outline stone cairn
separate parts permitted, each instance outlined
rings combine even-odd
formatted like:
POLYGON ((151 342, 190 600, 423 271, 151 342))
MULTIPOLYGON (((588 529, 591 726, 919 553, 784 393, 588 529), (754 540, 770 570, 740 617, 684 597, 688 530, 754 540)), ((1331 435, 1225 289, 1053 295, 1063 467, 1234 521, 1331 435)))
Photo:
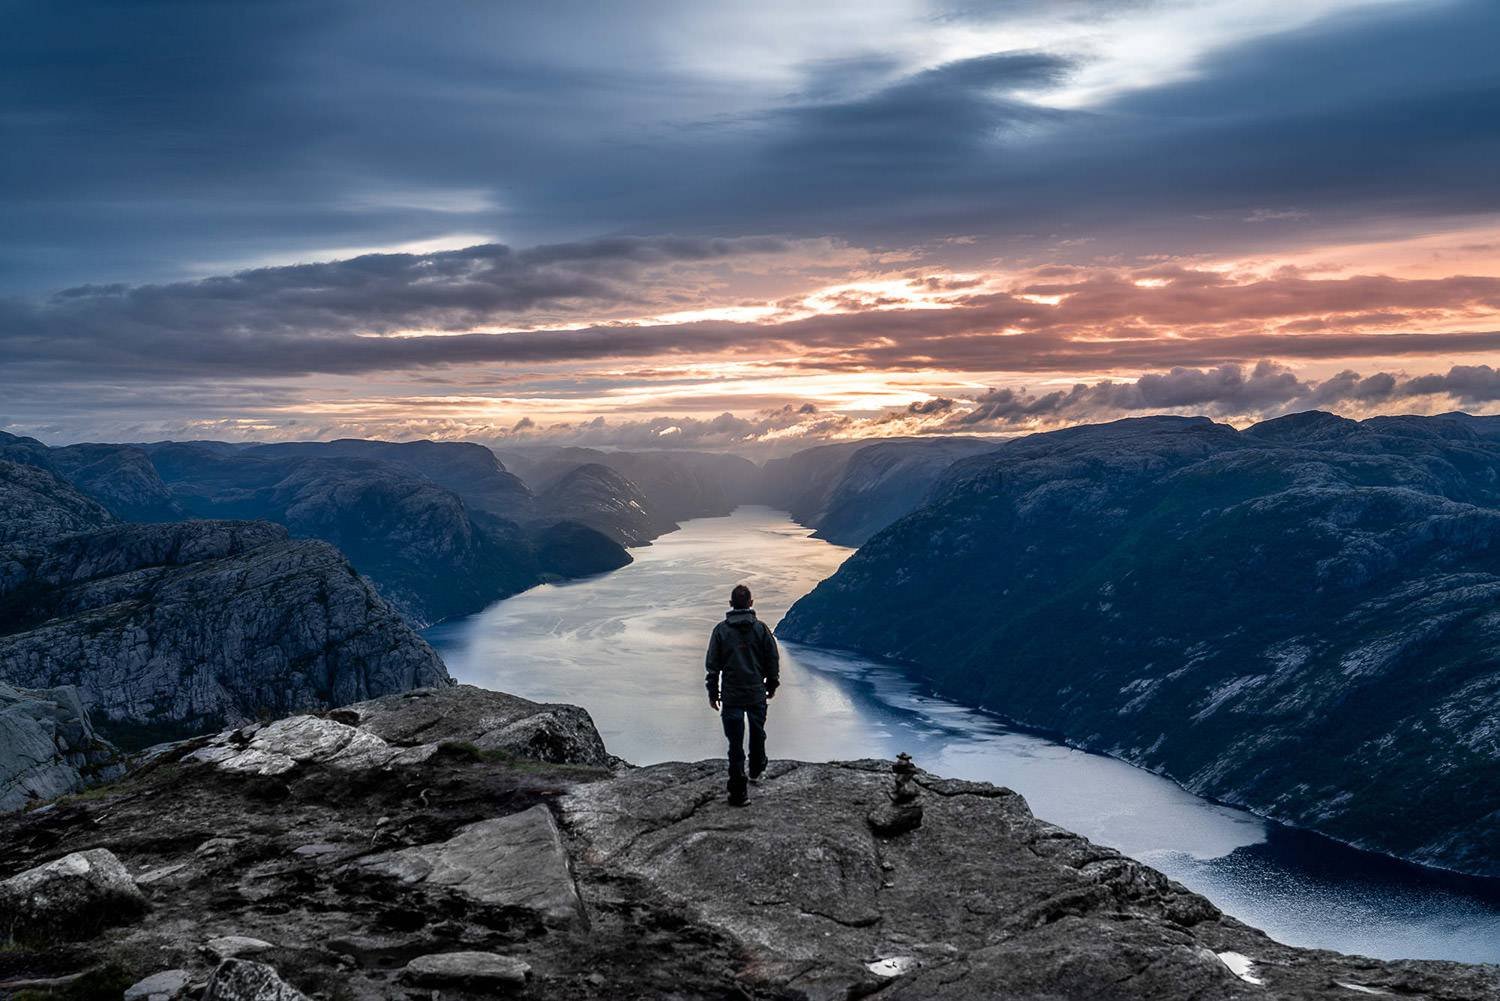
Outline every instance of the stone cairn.
POLYGON ((887 793, 888 802, 873 809, 867 816, 867 821, 874 832, 883 837, 893 837, 915 829, 921 825, 923 809, 920 799, 920 790, 913 781, 918 771, 910 756, 902 751, 892 768, 895 777, 893 789, 887 793))

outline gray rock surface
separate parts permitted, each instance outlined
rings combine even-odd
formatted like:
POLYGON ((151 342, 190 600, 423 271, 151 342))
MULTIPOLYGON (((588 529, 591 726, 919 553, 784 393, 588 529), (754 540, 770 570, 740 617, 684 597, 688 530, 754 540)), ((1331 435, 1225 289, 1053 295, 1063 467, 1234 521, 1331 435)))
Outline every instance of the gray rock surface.
POLYGON ((191 984, 191 976, 186 970, 172 969, 158 972, 144 978, 127 988, 124 993, 123 1001, 176 1001, 186 995, 191 984))
POLYGON ((95 733, 75 688, 66 687, 37 691, 17 689, 0 682, 0 812, 18 809, 28 804, 53 799, 64 794, 78 792, 91 784, 119 777, 124 773, 124 760, 119 751, 95 733))
POLYGON ((345 707, 330 717, 355 726, 398 747, 449 740, 470 744, 479 749, 536 761, 606 767, 613 763, 587 710, 568 704, 540 704, 508 694, 465 685, 415 691, 398 698, 382 698, 345 707))
POLYGON ((530 973, 529 964, 508 956, 483 952, 455 952, 419 956, 406 965, 401 976, 402 981, 419 986, 452 987, 466 987, 478 990, 515 990, 523 987, 530 973))
POLYGON ((1211 904, 1148 867, 1033 817, 1019 795, 993 786, 919 776, 925 815, 919 828, 889 839, 874 835, 864 821, 867 811, 887 801, 891 780, 888 762, 816 763, 774 762, 748 810, 733 810, 722 801, 722 762, 658 764, 575 789, 563 800, 565 821, 578 839, 579 877, 586 885, 593 872, 622 872, 641 879, 741 945, 746 969, 763 981, 787 985, 814 999, 844 999, 880 990, 883 999, 1089 998, 1128 1000, 1343 997, 1338 981, 1402 996, 1483 998, 1500 993, 1500 969, 1440 963, 1385 963, 1287 947, 1221 914, 1211 904), (1247 956, 1263 986, 1253 994, 1220 955, 1247 956))
POLYGON ((445 842, 417 846, 366 858, 358 866, 366 873, 454 893, 485 908, 524 912, 552 926, 584 922, 584 912, 555 820, 546 806, 538 805, 522 812, 469 825, 445 842))
MULTIPOLYGON (((201 740, 149 749, 147 759, 173 753, 185 764, 207 765, 224 773, 272 777, 283 775, 305 766, 317 766, 337 772, 358 772, 414 766, 445 752, 477 758, 494 757, 593 767, 615 767, 618 761, 607 753, 587 711, 573 705, 536 703, 507 694, 462 685, 418 690, 358 703, 328 712, 325 716, 300 715, 223 731, 201 740)), ((199 854, 215 850, 232 839, 212 839, 197 848, 199 854)))
MULTIPOLYGON (((184 759, 213 741, 197 740, 158 752, 147 765, 83 801, 0 818, 0 875, 15 873, 83 849, 106 848, 139 873, 150 912, 84 942, 12 946, 3 961, 18 980, 115 967, 126 985, 170 966, 224 998, 307 996, 376 1001, 440 991, 445 1001, 465 1001, 512 991, 518 963, 532 970, 521 991, 537 999, 730 998, 780 1001, 880 994, 897 998, 1193 1001, 1341 999, 1361 994, 1344 984, 1426 1001, 1489 1001, 1500 993, 1500 969, 1447 963, 1389 963, 1280 946, 1145 866, 1033 818, 1020 797, 1005 789, 916 773, 916 800, 893 796, 891 762, 773 763, 748 810, 724 803, 722 760, 621 770, 515 761, 465 751, 496 706, 476 693, 474 711, 461 711, 461 687, 436 698, 395 696, 357 707, 371 740, 434 751, 369 769, 343 769, 338 730, 309 729, 296 745, 324 748, 283 773, 232 772, 184 759), (922 805, 922 826, 890 837, 877 836, 866 820, 872 809, 897 801, 922 805), (246 937, 272 946, 231 967, 204 943, 246 937)), ((266 726, 239 733, 246 747, 266 726)))
POLYGON ((273 944, 262 939, 239 935, 228 935, 211 938, 204 944, 205 951, 220 961, 233 958, 238 958, 268 952, 276 948, 273 944))
POLYGON ((113 851, 97 848, 76 852, 25 871, 0 882, 0 928, 8 939, 39 941, 86 938, 111 925, 134 920, 147 908, 145 897, 113 851))

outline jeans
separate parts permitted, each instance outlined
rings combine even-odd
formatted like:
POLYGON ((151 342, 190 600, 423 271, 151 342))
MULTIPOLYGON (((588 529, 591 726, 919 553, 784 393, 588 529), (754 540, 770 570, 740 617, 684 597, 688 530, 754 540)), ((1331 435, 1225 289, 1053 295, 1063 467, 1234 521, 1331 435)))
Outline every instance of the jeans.
POLYGON ((743 746, 746 721, 749 725, 749 752, 751 773, 758 776, 767 765, 765 724, 767 716, 767 706, 763 703, 755 706, 722 706, 721 719, 724 732, 728 740, 729 769, 731 777, 745 778, 745 750, 743 746))

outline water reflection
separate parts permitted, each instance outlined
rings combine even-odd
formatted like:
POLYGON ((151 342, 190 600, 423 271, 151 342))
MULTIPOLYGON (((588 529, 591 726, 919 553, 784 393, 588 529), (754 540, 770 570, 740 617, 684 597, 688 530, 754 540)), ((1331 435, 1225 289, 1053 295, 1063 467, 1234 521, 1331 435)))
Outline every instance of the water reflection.
MULTIPOLYGON (((783 643, 783 688, 771 706, 768 728, 771 755, 812 760, 891 756, 904 749, 929 771, 1011 786, 1025 796, 1037 815, 1148 862, 1214 900, 1221 908, 1284 941, 1376 956, 1500 961, 1500 882, 1446 876, 1374 856, 1201 799, 1146 771, 1009 728, 990 716, 928 695, 898 670, 860 658, 783 643)), ((741 580, 751 585, 760 617, 774 624, 792 602, 837 568, 850 551, 818 540, 777 511, 744 507, 728 518, 699 519, 635 552, 635 564, 603 577, 531 590, 467 619, 435 627, 427 633, 459 680, 544 701, 569 701, 588 707, 611 751, 639 764, 720 756, 722 738, 702 686, 702 654, 710 628, 723 614, 729 589, 741 580)))

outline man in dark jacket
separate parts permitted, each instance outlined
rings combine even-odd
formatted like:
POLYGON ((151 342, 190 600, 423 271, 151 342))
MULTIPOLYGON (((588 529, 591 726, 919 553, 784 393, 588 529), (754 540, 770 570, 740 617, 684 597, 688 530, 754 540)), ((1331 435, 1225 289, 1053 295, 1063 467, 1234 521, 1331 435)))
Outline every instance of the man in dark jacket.
POLYGON ((745 727, 749 723, 749 781, 757 781, 766 768, 765 727, 768 700, 773 698, 779 683, 779 650, 770 629, 756 619, 750 588, 741 583, 731 591, 731 607, 724 620, 713 629, 706 656, 706 684, 710 706, 721 713, 722 726, 729 743, 729 804, 742 807, 748 803, 744 737, 745 727))

